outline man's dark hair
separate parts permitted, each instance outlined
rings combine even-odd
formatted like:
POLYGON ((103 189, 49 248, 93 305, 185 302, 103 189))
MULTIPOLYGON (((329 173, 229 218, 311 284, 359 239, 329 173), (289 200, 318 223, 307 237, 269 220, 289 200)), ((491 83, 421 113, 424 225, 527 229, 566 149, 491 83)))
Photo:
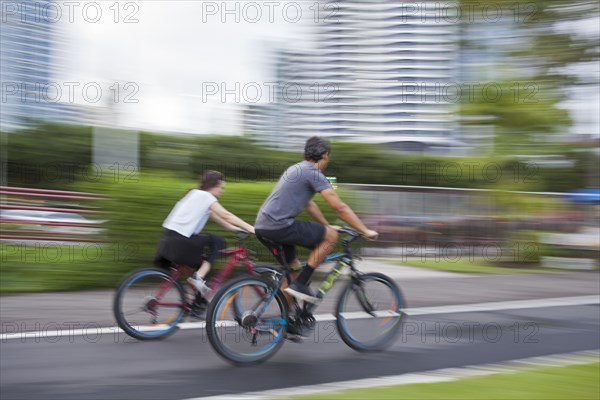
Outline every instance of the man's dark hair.
POLYGON ((203 173, 201 177, 200 188, 202 190, 209 190, 219 185, 220 182, 224 180, 224 176, 221 172, 212 170, 208 170, 203 173))
POLYGON ((328 141, 322 138, 317 136, 313 136, 306 141, 304 153, 305 160, 310 161, 318 161, 322 159, 323 154, 330 152, 330 146, 328 141))

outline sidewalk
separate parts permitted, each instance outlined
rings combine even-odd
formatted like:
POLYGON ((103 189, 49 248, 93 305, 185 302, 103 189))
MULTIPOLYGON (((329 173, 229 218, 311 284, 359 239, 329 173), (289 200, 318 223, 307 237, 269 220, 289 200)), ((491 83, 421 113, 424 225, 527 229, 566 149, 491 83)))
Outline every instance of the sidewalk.
MULTIPOLYGON (((600 275, 597 271, 585 272, 558 272, 510 275, 482 275, 453 273, 393 265, 382 259, 369 258, 361 261, 360 268, 363 272, 377 271, 390 276, 397 282, 401 289, 408 306, 412 308, 513 300, 524 300, 589 295, 600 295, 600 275)), ((0 297, 0 333, 48 330, 73 329, 89 327, 106 327, 115 325, 112 310, 114 290, 10 295, 0 297)), ((336 293, 344 287, 343 282, 338 282, 319 308, 317 313, 332 312, 336 301, 336 293)), ((322 272, 316 276, 315 282, 319 282, 330 267, 324 264, 322 272)))
MULTIPOLYGON (((478 276, 470 274, 459 274, 451 272, 439 271, 423 268, 404 266, 392 263, 386 258, 365 258, 358 261, 358 267, 361 272, 377 272, 385 274, 395 280, 420 279, 455 278, 464 278, 478 276)), ((324 276, 329 273, 333 264, 325 264, 314 272, 317 274, 324 276)), ((349 275, 349 270, 345 270, 343 275, 349 275)))

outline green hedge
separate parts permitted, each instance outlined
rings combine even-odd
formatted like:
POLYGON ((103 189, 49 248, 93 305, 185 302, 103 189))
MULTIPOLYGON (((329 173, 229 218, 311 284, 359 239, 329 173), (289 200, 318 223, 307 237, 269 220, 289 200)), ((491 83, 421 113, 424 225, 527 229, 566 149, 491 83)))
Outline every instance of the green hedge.
MULTIPOLYGON (((79 185, 80 189, 106 194, 111 200, 98 201, 97 205, 105 211, 108 218, 107 227, 109 231, 108 241, 114 246, 119 246, 124 249, 124 257, 120 262, 132 268, 141 265, 149 264, 152 260, 157 243, 163 231, 162 223, 177 201, 190 189, 196 187, 196 179, 186 179, 164 172, 152 171, 141 173, 135 182, 118 182, 108 179, 91 185, 84 183, 79 185)), ((226 182, 226 189, 220 201, 224 207, 249 223, 254 224, 257 212, 276 182, 226 182)), ((234 244, 233 235, 210 220, 205 230, 225 236, 230 246, 234 244)), ((258 252, 261 259, 269 262, 273 259, 255 239, 249 239, 247 245, 258 252)), ((333 223, 337 220, 334 213, 321 199, 316 199, 328 220, 333 223)), ((352 197, 341 190, 341 194, 352 206, 352 197)), ((301 218, 309 218, 306 214, 301 218)))

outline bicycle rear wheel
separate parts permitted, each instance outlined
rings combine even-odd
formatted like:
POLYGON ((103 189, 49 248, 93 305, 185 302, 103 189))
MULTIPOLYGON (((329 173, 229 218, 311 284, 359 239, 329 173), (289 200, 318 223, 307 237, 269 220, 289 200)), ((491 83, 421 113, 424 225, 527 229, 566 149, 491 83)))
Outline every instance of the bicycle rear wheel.
POLYGON ((123 280, 116 291, 113 304, 113 310, 118 326, 129 335, 140 340, 154 340, 161 339, 173 333, 185 313, 185 296, 184 291, 179 282, 173 281, 168 272, 158 268, 143 268, 135 271, 123 280))
POLYGON ((339 335, 348 346, 358 351, 375 351, 383 349, 392 343, 400 327, 405 305, 400 290, 393 280, 381 273, 368 273, 352 279, 340 295, 336 310, 336 322, 339 335))
POLYGON ((272 284, 268 281, 259 277, 242 277, 227 284, 214 296, 208 309, 206 321, 207 336, 214 350, 222 357, 228 361, 237 364, 250 364, 263 362, 274 354, 282 345, 287 326, 287 303, 281 292, 274 294, 272 284))

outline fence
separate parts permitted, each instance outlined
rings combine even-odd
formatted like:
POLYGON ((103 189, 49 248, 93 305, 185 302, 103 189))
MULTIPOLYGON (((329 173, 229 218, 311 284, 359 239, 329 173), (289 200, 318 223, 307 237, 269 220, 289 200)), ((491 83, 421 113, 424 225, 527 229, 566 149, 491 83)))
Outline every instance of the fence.
POLYGON ((103 212, 93 202, 108 200, 106 196, 92 193, 0 186, 0 240, 7 241, 98 242, 102 242, 105 229, 103 225, 105 221, 98 218, 103 216, 103 212))
POLYGON ((565 193, 531 192, 516 192, 480 189, 378 185, 341 184, 350 194, 352 203, 358 208, 367 226, 380 232, 382 245, 390 245, 410 243, 459 243, 463 245, 479 245, 489 243, 502 243, 513 238, 517 231, 560 232, 569 233, 575 232, 590 220, 590 213, 584 207, 568 201, 565 193))

